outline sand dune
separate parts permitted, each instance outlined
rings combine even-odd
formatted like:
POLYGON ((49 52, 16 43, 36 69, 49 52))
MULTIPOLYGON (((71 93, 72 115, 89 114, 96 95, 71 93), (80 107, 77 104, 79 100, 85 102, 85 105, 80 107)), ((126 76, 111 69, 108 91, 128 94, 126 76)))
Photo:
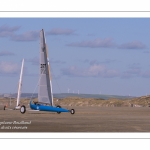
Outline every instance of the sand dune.
MULTIPOLYGON (((150 102, 150 96, 147 97, 142 97, 131 99, 120 100, 116 99, 111 99, 107 100, 86 98, 77 98, 79 97, 60 99, 54 99, 54 103, 57 105, 58 104, 68 109, 74 108, 76 112, 73 116, 69 113, 63 113, 59 114, 50 112, 32 112, 28 111, 24 114, 21 114, 19 110, 9 110, 14 108, 16 104, 16 99, 11 100, 7 99, 1 98, 0 101, 0 132, 150 132, 150 108, 148 107, 150 102), (8 105, 8 110, 4 110, 3 111, 4 105, 8 105), (26 122, 29 124, 24 124, 21 122, 26 122), (9 122, 10 124, 6 124, 9 122)), ((21 104, 24 104, 29 109, 29 99, 21 99, 21 104)), ((38 101, 35 98, 34 101, 38 101)))
MULTIPOLYGON (((149 107, 150 105, 150 96, 144 96, 142 97, 133 98, 125 99, 118 99, 112 98, 107 100, 94 98, 85 98, 75 97, 71 97, 60 99, 58 99, 54 98, 54 103, 55 105, 70 106, 91 106, 108 107, 149 107)), ((16 99, 12 99, 11 102, 9 98, 0 98, 0 105, 15 105, 16 101, 16 99)), ((28 105, 29 103, 29 99, 22 98, 21 100, 21 104, 28 105)), ((35 98, 34 101, 37 101, 37 98, 35 98)))

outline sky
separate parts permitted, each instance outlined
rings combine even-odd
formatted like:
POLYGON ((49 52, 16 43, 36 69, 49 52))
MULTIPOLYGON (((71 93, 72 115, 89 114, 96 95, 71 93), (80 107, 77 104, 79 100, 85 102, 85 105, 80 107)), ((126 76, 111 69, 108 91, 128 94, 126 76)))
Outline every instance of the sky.
POLYGON ((48 47, 52 78, 53 93, 74 93, 97 94, 141 96, 148 95, 150 94, 150 27, 150 18, 93 18, 68 18, 52 18, 0 18, 0 93, 16 93, 17 91, 21 67, 21 63, 23 58, 25 59, 23 78, 22 89, 22 93, 37 93, 38 89, 39 71, 39 53, 40 47, 39 38, 40 30, 44 29, 48 47))

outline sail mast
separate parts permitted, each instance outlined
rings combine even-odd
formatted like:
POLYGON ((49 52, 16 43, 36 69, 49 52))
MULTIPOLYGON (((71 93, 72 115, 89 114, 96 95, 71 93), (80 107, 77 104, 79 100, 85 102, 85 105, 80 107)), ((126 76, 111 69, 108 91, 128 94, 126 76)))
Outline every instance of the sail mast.
POLYGON ((53 100, 52 87, 50 74, 50 70, 48 58, 48 49, 46 43, 45 35, 44 34, 44 30, 42 29, 40 33, 40 69, 39 84, 38 97, 38 101, 43 103, 47 103, 53 106, 53 100))
POLYGON ((48 48, 46 44, 46 52, 47 56, 48 68, 48 72, 50 85, 51 89, 50 87, 51 92, 50 90, 51 94, 49 95, 51 96, 52 104, 53 107, 53 98, 52 85, 52 79, 50 71, 50 65, 48 55, 48 48))
POLYGON ((22 82, 23 70, 24 64, 24 60, 23 58, 22 63, 21 70, 19 82, 18 89, 17 101, 17 105, 15 106, 19 106, 21 93, 22 82))

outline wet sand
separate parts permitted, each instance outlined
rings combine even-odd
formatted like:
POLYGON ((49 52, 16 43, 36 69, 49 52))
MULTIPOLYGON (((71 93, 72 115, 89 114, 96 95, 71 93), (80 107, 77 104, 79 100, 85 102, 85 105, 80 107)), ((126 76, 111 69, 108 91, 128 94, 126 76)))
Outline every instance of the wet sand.
POLYGON ((0 132, 150 132, 150 107, 107 107, 87 106, 83 106, 67 107, 68 109, 73 108, 76 110, 75 114, 73 115, 69 113, 63 113, 59 114, 50 112, 38 112, 28 111, 24 114, 21 114, 19 110, 2 110, 4 106, 0 106, 0 121, 1 123, 0 128, 0 132), (10 124, 7 123, 9 122, 10 124), (19 123, 21 124, 16 124, 19 123))

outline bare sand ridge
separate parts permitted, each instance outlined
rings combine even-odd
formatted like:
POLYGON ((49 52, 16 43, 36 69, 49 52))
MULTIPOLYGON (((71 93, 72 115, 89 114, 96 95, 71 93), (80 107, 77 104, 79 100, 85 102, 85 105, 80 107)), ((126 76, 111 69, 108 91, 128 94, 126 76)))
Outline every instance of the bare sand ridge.
MULTIPOLYGON (((145 97, 142 97, 130 99, 120 100, 114 99, 106 100, 86 98, 79 98, 75 97, 62 99, 59 100, 55 99, 54 102, 57 106, 57 104, 69 109, 74 108, 76 112, 73 116, 69 113, 63 113, 59 114, 50 112, 34 112, 28 111, 24 114, 21 114, 19 110, 2 110, 5 104, 9 105, 10 103, 9 99, 0 99, 0 132, 150 132, 150 106, 149 108, 150 101, 150 97, 149 96, 145 97)), ((29 99, 21 99, 21 104, 24 104, 29 109, 29 99)), ((12 99, 10 108, 14 108, 16 103, 15 99, 12 99)), ((37 102, 37 99, 33 100, 37 102)))

